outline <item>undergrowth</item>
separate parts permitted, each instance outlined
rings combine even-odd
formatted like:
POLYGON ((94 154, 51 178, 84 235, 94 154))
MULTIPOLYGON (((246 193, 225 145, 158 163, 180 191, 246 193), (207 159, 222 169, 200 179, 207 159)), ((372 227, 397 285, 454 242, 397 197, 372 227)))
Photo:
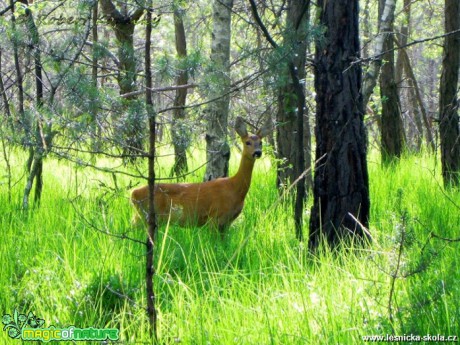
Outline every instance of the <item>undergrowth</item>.
MULTIPOLYGON (((155 288, 159 313, 159 337, 164 344, 361 344, 365 335, 459 335, 460 313, 459 297, 460 258, 457 254, 460 218, 460 192, 441 188, 439 170, 428 156, 410 156, 391 167, 383 167, 377 162, 369 161, 371 197, 371 231, 374 242, 369 247, 349 248, 334 252, 324 249, 315 256, 309 255, 306 244, 296 241, 289 203, 281 201, 275 188, 275 172, 267 158, 256 164, 253 181, 243 212, 223 239, 206 228, 160 227, 156 241, 156 265, 155 288)), ((0 180, 0 236, 0 311, 10 315, 16 309, 25 314, 31 312, 45 320, 45 326, 70 327, 119 328, 122 344, 149 343, 147 319, 145 315, 145 231, 132 228, 130 222, 132 212, 128 198, 130 188, 142 181, 80 168, 49 158, 45 162, 45 185, 41 205, 26 212, 20 208, 24 179, 17 178, 8 201, 7 185, 0 180)), ((0 330, 0 343, 9 343, 7 332, 0 330)), ((15 164, 15 176, 22 176, 21 164, 15 164)), ((308 231, 308 208, 306 208, 304 230, 308 231)), ((199 172, 191 179, 200 180, 199 172)), ((234 158, 232 165, 235 171, 237 162, 234 158)))

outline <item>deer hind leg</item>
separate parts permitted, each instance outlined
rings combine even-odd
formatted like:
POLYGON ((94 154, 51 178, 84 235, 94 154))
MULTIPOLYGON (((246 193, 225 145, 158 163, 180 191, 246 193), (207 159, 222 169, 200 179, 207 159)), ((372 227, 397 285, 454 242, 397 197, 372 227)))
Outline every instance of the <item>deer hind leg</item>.
POLYGON ((228 234, 228 229, 230 224, 222 224, 218 226, 218 229, 221 239, 224 240, 226 235, 228 234))

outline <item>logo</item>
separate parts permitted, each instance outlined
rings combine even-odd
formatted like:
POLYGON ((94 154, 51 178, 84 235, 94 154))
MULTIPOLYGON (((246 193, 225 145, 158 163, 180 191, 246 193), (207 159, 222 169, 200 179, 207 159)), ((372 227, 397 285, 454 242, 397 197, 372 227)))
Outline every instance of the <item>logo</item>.
POLYGON ((78 328, 74 326, 70 326, 65 328, 59 328, 52 326, 44 328, 45 319, 37 318, 31 311, 27 314, 21 314, 15 309, 12 315, 8 314, 4 314, 2 318, 3 330, 7 332, 9 337, 15 339, 21 339, 24 341, 41 341, 45 342, 54 341, 88 341, 111 340, 119 340, 119 330, 110 328, 103 329, 99 329, 91 327, 87 328, 78 328))
POLYGON ((13 315, 7 314, 3 315, 2 319, 2 323, 4 324, 3 330, 8 332, 9 337, 15 339, 19 339, 21 336, 23 328, 29 327, 33 329, 43 326, 44 320, 36 317, 31 311, 27 316, 24 314, 19 314, 15 308, 13 315))

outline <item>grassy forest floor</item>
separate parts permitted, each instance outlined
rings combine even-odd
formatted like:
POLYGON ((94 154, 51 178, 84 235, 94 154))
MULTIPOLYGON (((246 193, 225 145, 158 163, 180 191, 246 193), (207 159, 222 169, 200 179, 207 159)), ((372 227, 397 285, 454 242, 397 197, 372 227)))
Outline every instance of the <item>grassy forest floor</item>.
MULTIPOLYGON (((394 167, 381 167, 378 157, 369 159, 372 216, 370 228, 374 241, 370 247, 349 249, 334 253, 323 251, 316 257, 310 256, 305 245, 296 241, 290 207, 279 200, 275 185, 275 171, 267 155, 256 164, 253 182, 242 214, 231 227, 225 239, 205 228, 161 227, 157 239, 155 287, 159 312, 159 336, 163 344, 363 344, 362 336, 371 335, 460 335, 460 243, 441 240, 437 236, 453 239, 460 237, 460 192, 443 190, 439 170, 433 156, 406 156, 394 167)), ((128 199, 130 186, 140 181, 119 174, 115 180, 112 175, 87 168, 75 168, 70 163, 49 157, 45 162, 44 191, 40 207, 23 213, 20 208, 25 179, 23 175, 23 155, 12 153, 14 184, 9 202, 5 175, 0 179, 0 311, 6 314, 31 312, 45 320, 45 326, 70 327, 120 328, 122 344, 148 343, 148 323, 145 314, 144 251, 145 231, 132 229, 130 223, 132 212, 128 199)), ((3 329, 0 333, 0 344, 13 343, 3 329)), ((232 171, 236 170, 239 157, 232 156, 232 171)), ((193 178, 198 182, 203 171, 198 171, 193 178)), ((308 230, 308 210, 304 226, 308 230)))

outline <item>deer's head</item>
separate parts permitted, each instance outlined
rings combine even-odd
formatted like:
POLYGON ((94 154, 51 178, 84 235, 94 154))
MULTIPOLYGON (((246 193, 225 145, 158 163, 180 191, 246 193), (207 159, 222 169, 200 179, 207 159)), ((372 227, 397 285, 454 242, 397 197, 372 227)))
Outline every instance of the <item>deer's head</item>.
POLYGON ((261 157, 262 153, 262 138, 269 134, 271 131, 271 127, 269 122, 256 132, 256 134, 248 133, 246 124, 241 117, 237 117, 235 123, 235 129, 242 141, 243 145, 243 156, 244 156, 253 160, 261 157))

